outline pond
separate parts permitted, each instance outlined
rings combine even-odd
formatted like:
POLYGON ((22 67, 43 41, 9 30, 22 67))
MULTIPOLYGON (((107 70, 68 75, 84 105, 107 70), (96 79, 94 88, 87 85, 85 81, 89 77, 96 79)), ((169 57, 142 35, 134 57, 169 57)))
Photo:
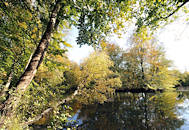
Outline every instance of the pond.
POLYGON ((185 130, 189 129, 189 92, 178 92, 175 91, 171 92, 167 92, 155 94, 149 93, 117 93, 113 100, 103 104, 83 105, 76 103, 72 104, 73 110, 73 117, 69 119, 77 121, 67 124, 78 129, 85 130, 137 130, 141 130, 145 129, 152 130, 156 129, 159 130, 169 129, 173 130, 178 129, 185 130))

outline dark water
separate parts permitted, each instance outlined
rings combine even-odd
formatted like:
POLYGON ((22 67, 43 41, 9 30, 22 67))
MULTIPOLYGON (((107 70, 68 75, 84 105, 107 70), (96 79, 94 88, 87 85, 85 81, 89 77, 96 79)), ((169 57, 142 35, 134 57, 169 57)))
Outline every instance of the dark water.
POLYGON ((73 107, 75 115, 70 119, 76 120, 76 123, 69 124, 78 129, 85 130, 176 130, 174 129, 183 130, 189 130, 189 92, 163 92, 165 93, 153 94, 146 94, 142 93, 138 94, 124 93, 117 94, 113 100, 113 101, 102 104, 84 105, 78 103, 74 103, 73 107))

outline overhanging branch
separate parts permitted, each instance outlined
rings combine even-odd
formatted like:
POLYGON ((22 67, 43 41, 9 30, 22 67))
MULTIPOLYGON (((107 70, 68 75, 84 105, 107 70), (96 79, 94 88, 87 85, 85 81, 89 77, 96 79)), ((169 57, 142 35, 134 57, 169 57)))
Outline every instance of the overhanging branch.
POLYGON ((188 2, 189 2, 189 0, 185 0, 182 4, 177 7, 177 9, 176 9, 171 13, 167 16, 166 17, 162 17, 163 19, 167 19, 168 18, 174 14, 182 7, 188 2))

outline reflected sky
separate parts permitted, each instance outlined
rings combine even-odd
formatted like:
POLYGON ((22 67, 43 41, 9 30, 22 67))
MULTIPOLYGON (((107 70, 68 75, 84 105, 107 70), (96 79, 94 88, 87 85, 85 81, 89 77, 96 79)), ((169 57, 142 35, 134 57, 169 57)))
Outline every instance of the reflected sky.
POLYGON ((177 105, 177 112, 178 118, 185 120, 184 121, 184 125, 180 127, 182 128, 179 129, 184 130, 189 130, 189 99, 185 99, 183 103, 177 105))
POLYGON ((111 101, 113 102, 108 102, 103 104, 83 105, 75 114, 72 119, 74 119, 79 122, 71 125, 78 129, 85 130, 125 130, 138 130, 155 129, 160 130, 164 129, 179 130, 185 130, 189 129, 189 103, 188 94, 184 94, 180 92, 179 93, 175 92, 165 92, 167 93, 153 94, 137 94, 125 93, 119 94, 111 101))

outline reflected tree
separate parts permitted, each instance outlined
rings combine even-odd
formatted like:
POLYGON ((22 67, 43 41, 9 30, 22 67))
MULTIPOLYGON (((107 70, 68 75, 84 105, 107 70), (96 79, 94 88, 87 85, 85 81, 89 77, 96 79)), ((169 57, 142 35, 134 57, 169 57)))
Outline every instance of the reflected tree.
POLYGON ((84 122, 77 128, 79 129, 102 130, 106 130, 110 129, 114 130, 121 129, 175 129, 179 128, 183 125, 184 121, 177 118, 177 116, 175 113, 175 105, 180 102, 182 101, 177 98, 178 94, 175 92, 170 92, 166 93, 163 93, 156 96, 149 94, 139 93, 141 94, 123 94, 117 95, 117 98, 112 102, 106 103, 102 105, 98 104, 99 105, 93 105, 85 106, 82 108, 78 118, 82 120, 84 122))

